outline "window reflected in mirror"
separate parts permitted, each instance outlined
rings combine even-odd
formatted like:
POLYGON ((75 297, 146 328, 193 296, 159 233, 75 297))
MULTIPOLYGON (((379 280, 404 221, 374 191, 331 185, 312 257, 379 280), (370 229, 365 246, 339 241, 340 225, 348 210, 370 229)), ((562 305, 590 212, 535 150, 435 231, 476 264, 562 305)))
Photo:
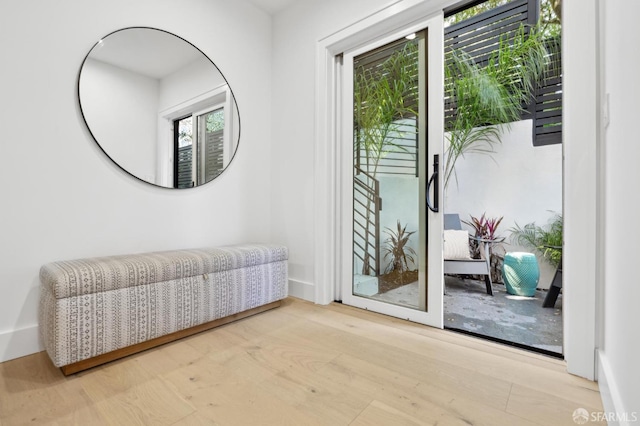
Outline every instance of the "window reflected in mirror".
POLYGON ((219 175, 224 169, 224 129, 225 123, 223 106, 203 113, 196 113, 178 120, 174 120, 174 133, 175 155, 174 186, 178 188, 186 188, 193 187, 196 183, 200 185, 209 182, 219 175), (193 121, 197 122, 196 126, 197 132, 193 131, 193 121))
POLYGON ((194 186, 195 182, 193 176, 193 159, 192 116, 187 117, 174 121, 175 141, 175 154, 174 158, 178 158, 175 162, 174 177, 174 188, 188 188, 194 186))
POLYGON ((182 189, 198 186, 212 181, 228 167, 236 151, 239 139, 239 116, 236 103, 227 81, 213 62, 201 51, 185 40, 168 32, 151 28, 133 27, 116 31, 106 36, 96 43, 84 60, 80 71, 78 92, 82 114, 91 134, 103 151, 123 170, 141 180, 161 187, 182 189))

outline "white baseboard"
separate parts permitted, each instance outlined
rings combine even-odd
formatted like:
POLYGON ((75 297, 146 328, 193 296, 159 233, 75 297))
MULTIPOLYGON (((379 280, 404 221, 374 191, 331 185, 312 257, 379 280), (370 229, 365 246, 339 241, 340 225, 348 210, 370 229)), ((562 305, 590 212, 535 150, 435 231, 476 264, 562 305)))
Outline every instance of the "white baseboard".
POLYGON ((6 361, 43 351, 44 349, 40 342, 38 325, 33 325, 33 326, 11 331, 0 333, 0 362, 6 361))
POLYGON ((315 303, 315 288, 314 284, 298 280, 293 279, 289 279, 289 285, 288 287, 289 291, 289 295, 295 297, 315 303))
POLYGON ((624 406, 620 393, 607 356, 603 351, 598 351, 598 383, 603 404, 604 412, 609 415, 607 421, 609 426, 629 426, 632 422, 636 424, 637 417, 640 413, 629 413, 624 406))

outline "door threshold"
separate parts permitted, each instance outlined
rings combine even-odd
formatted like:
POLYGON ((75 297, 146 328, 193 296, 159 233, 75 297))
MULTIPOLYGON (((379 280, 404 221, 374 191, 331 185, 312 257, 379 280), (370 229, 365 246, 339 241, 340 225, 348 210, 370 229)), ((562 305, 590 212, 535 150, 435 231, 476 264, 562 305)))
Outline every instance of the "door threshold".
POLYGON ((478 338, 501 344, 532 352, 544 355, 558 359, 564 360, 564 354, 555 352, 543 349, 502 339, 478 333, 473 332, 468 330, 445 326, 444 328, 445 330, 467 335, 478 338))

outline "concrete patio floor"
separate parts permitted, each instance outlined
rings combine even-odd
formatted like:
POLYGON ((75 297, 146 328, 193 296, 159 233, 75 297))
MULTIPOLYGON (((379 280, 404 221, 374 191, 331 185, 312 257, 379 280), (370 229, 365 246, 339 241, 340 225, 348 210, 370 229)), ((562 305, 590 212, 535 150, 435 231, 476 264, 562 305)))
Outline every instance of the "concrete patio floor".
MULTIPOLYGON (((562 355, 562 293, 558 298, 554 308, 543 308, 542 304, 547 292, 537 290, 534 297, 524 297, 509 295, 503 284, 493 284, 493 296, 487 295, 484 282, 469 279, 463 280, 456 277, 445 276, 444 315, 444 328, 455 329, 538 349, 558 355, 562 355)), ((417 302, 418 286, 417 282, 384 293, 372 296, 373 299, 409 306, 416 306, 417 302)))

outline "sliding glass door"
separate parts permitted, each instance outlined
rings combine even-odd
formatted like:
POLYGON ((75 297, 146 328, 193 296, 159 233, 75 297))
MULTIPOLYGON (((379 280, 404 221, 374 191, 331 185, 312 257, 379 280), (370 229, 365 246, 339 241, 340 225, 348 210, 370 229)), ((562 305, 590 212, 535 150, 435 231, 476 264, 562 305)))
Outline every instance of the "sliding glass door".
POLYGON ((440 16, 419 26, 343 55, 343 164, 345 193, 343 205, 344 223, 350 224, 343 234, 343 251, 351 254, 351 262, 343 267, 343 301, 348 304, 437 326, 442 328, 442 220, 435 204, 440 187, 438 159, 442 152, 443 139, 442 130, 442 21, 440 16))

